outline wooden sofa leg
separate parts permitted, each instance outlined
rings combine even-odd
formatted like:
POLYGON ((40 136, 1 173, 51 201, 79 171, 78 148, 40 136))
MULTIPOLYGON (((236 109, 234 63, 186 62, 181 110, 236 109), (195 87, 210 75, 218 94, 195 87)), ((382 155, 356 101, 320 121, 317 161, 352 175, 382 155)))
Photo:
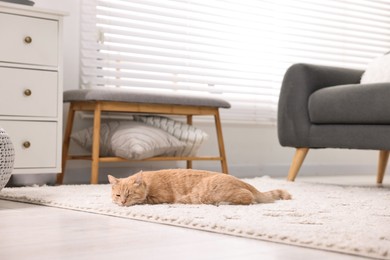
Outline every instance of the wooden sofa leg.
POLYGON ((382 184, 386 169, 389 156, 389 151, 385 150, 381 150, 379 154, 379 158, 377 176, 377 184, 382 184))
POLYGON ((296 148, 296 151, 291 165, 289 170, 287 180, 290 181, 294 181, 298 173, 309 150, 309 148, 296 148))
POLYGON ((65 131, 63 144, 62 151, 62 166, 61 173, 57 174, 57 177, 56 184, 59 185, 63 184, 64 174, 65 174, 66 166, 68 158, 68 154, 70 142, 70 138, 73 126, 75 111, 73 104, 70 104, 67 120, 65 131))

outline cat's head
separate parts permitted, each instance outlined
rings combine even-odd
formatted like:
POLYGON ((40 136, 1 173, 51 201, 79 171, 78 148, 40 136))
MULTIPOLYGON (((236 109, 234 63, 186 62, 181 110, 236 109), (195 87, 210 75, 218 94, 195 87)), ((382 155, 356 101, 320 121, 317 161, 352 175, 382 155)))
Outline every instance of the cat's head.
POLYGON ((127 178, 122 179, 116 178, 108 174, 108 179, 112 186, 112 201, 117 204, 121 206, 129 206, 144 203, 147 195, 147 189, 145 184, 142 179, 142 172, 141 172, 127 178))

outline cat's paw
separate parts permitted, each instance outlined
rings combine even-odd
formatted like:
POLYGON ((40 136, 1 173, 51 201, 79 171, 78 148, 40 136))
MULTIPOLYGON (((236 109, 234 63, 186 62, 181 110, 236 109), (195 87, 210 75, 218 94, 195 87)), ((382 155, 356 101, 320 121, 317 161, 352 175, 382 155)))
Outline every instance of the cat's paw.
POLYGON ((285 200, 290 200, 292 199, 292 195, 286 191, 285 190, 281 190, 280 195, 280 199, 285 200))

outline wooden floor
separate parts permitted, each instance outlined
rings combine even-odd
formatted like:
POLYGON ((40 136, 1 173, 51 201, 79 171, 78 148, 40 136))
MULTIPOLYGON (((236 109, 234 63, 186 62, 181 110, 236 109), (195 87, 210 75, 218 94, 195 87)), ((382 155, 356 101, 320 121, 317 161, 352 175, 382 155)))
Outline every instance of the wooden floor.
MULTIPOLYGON (((254 240, 182 228, 99 215, 74 211, 0 200, 0 260, 7 260, 37 259, 41 260, 72 259, 166 259, 174 260, 205 259, 245 259, 300 260, 307 259, 358 260, 363 258, 329 252, 254 240)), ((326 182, 338 181, 336 183, 352 181, 355 185, 360 181, 354 176, 331 179, 322 179, 326 182)), ((370 175, 368 179, 360 179, 361 183, 374 183, 374 177, 370 175)), ((306 179, 310 181, 318 181, 320 177, 306 179)))

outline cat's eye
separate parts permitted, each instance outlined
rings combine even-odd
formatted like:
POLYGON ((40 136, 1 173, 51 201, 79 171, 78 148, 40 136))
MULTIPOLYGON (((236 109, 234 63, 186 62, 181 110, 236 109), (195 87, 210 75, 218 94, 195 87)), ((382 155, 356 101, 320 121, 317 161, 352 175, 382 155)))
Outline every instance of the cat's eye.
POLYGON ((120 194, 116 194, 116 197, 120 197, 120 194))

